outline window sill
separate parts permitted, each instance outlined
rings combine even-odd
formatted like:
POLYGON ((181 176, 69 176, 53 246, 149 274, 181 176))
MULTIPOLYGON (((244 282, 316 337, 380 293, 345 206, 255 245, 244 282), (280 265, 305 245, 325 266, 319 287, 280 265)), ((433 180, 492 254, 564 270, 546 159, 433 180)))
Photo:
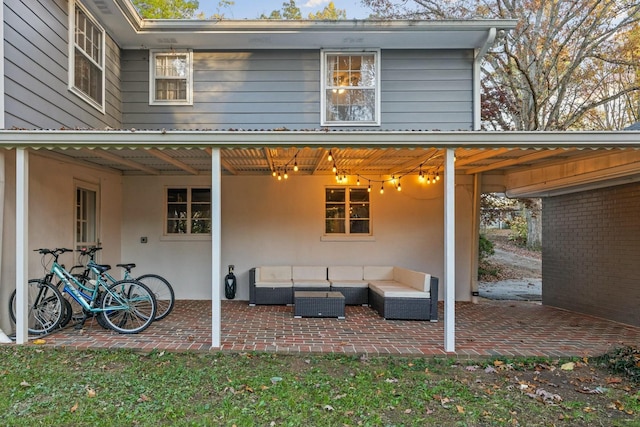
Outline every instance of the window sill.
POLYGON ((211 241, 213 237, 209 234, 172 234, 170 235, 163 235, 160 237, 160 241, 211 241))
POLYGON ((362 236, 354 235, 322 235, 320 239, 321 241, 332 242, 375 242, 375 237, 371 235, 360 235, 362 236))

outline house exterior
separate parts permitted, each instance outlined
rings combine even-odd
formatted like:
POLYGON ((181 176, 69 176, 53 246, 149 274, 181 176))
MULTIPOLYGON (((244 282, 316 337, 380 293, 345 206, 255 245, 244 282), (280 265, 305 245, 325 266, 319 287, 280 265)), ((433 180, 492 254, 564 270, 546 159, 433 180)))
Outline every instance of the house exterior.
MULTIPOLYGON (((441 277, 440 299, 445 301, 445 350, 455 350, 454 301, 474 301, 476 289, 479 194, 484 191, 504 191, 515 196, 546 196, 559 207, 544 227, 562 223, 564 199, 554 195, 594 191, 637 180, 639 133, 480 133, 479 62, 496 38, 516 25, 516 21, 339 21, 335 22, 211 21, 141 21, 127 0, 5 0, 3 10, 3 129, 0 133, 2 182, 0 300, 29 278, 42 276, 41 259, 32 249, 101 244, 101 262, 137 262, 139 272, 155 272, 169 278, 179 299, 211 299, 213 308, 212 329, 214 348, 219 340, 220 302, 227 267, 233 264, 238 281, 237 299, 248 300, 248 269, 258 265, 397 265, 441 277)), ((593 314, 640 325, 624 300, 639 300, 639 287, 629 280, 623 291, 598 298, 614 298, 593 314)), ((567 307, 566 277, 556 276, 545 253, 543 272, 555 284, 545 303, 590 312, 593 305, 586 296, 583 303, 567 307)), ((11 330, 5 306, 0 306, 0 328, 11 330)), ((629 262, 619 274, 631 279, 638 263, 629 262)), ((26 327, 18 322, 17 341, 25 341, 26 327)), ((542 237, 546 245, 556 245, 556 232, 542 237)), ((579 258, 564 259, 580 270, 579 258)), ((636 237, 623 251, 639 246, 636 237)), ((623 197, 639 198, 633 188, 623 197)), ((587 286, 599 288, 599 279, 587 286)), ((631 215, 632 207, 619 215, 631 215)))

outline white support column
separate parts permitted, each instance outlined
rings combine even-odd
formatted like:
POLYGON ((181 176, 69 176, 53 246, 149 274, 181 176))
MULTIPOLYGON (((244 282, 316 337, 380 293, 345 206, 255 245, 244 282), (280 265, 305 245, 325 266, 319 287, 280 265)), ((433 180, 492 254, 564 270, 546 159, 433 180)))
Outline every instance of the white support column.
POLYGON ((444 271, 444 347, 446 352, 455 352, 455 167, 454 162, 455 150, 452 148, 447 148, 445 152, 444 185, 444 260, 445 262, 444 271))
POLYGON ((28 264, 28 219, 29 215, 28 206, 29 166, 29 154, 26 148, 18 148, 16 151, 16 251, 15 251, 16 263, 16 344, 25 344, 28 340, 28 328, 27 321, 28 311, 27 300, 28 264))
POLYGON ((479 290, 478 283, 479 253, 480 217, 481 194, 482 190, 482 173, 477 173, 473 175, 473 190, 472 213, 472 241, 470 258, 470 275, 471 281, 472 303, 478 303, 479 290))
POLYGON ((212 326, 212 348, 219 348, 221 345, 221 296, 222 289, 221 248, 221 157, 219 148, 215 148, 211 149, 212 171, 211 202, 211 210, 212 254, 212 326))
MULTIPOLYGON (((6 172, 5 165, 5 151, 1 150, 0 153, 0 276, 1 278, 4 265, 3 258, 3 252, 2 248, 4 239, 4 221, 5 199, 5 195, 6 181, 5 176, 6 172)), ((9 338, 0 327, 0 343, 9 343, 13 341, 9 338)), ((8 289, 0 289, 0 295, 8 295, 9 293, 8 289)), ((0 297, 0 299, 4 299, 0 297)))

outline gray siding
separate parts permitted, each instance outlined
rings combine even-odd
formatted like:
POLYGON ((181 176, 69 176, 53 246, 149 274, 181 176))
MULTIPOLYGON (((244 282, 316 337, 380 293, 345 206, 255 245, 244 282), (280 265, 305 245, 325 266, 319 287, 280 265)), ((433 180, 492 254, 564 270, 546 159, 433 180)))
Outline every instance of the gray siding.
MULTIPOLYGON (((152 129, 166 128, 185 129, 218 129, 239 128, 248 130, 284 127, 291 129, 316 129, 320 127, 320 52, 315 50, 293 51, 277 51, 244 52, 194 52, 194 106, 149 106, 148 51, 124 51, 122 58, 123 115, 125 128, 152 129)), ((472 53, 464 51, 383 51, 381 57, 381 100, 382 126, 369 129, 471 130, 472 126, 472 53)))
POLYGON ((542 259, 543 281, 543 304, 580 312, 636 326, 640 326, 640 222, 640 183, 621 186, 543 199, 543 254, 542 259))
POLYGON ((120 48, 107 36, 106 44, 105 115, 68 90, 68 21, 66 0, 17 0, 5 3, 4 15, 5 23, 5 122, 6 128, 45 129, 74 128, 92 128, 101 129, 107 126, 120 129, 122 123, 120 80, 120 48))

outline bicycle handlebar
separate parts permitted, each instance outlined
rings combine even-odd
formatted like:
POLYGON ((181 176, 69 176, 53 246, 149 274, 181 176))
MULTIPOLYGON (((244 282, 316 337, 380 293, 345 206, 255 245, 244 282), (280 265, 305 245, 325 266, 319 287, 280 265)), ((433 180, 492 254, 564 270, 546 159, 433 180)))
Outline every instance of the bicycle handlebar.
POLYGON ((73 252, 73 250, 72 249, 64 248, 58 248, 51 250, 53 249, 40 248, 40 249, 33 250, 43 255, 48 254, 59 255, 66 252, 73 252))
POLYGON ((87 255, 91 256, 97 252, 97 251, 102 250, 102 247, 99 247, 95 246, 90 248, 84 248, 86 247, 81 248, 80 253, 82 255, 87 255))

